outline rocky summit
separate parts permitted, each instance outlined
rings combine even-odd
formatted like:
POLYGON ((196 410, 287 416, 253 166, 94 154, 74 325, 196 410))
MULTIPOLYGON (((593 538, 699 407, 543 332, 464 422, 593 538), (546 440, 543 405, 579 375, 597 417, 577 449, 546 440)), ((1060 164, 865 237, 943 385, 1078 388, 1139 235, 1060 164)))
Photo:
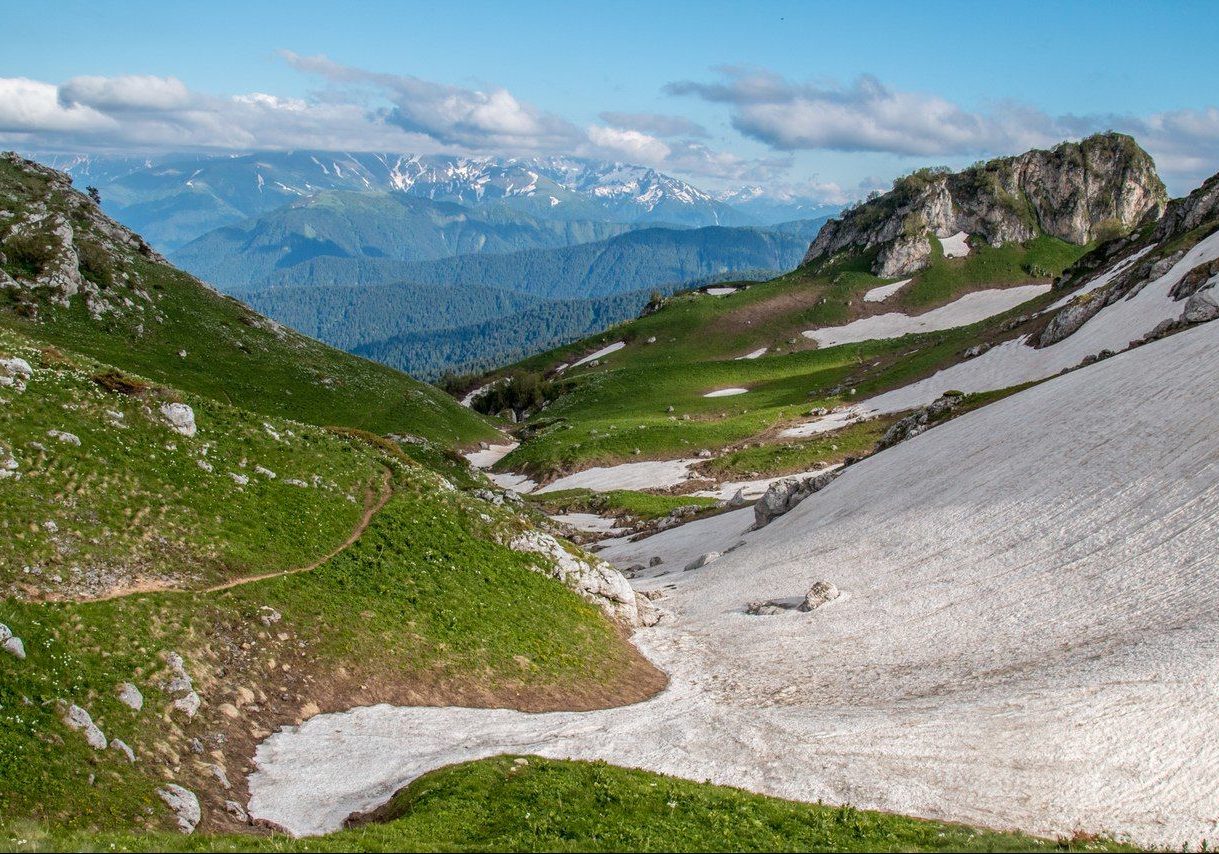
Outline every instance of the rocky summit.
POLYGON ((893 190, 868 201, 827 222, 810 246, 803 263, 816 264, 850 252, 875 253, 871 271, 882 278, 906 276, 925 268, 933 257, 933 237, 946 238, 963 233, 997 246, 1027 241, 1044 234, 1078 245, 1122 234, 1148 216, 1157 217, 1164 211, 1168 196, 1151 157, 1129 136, 1111 133, 1092 136, 1078 142, 1065 142, 1049 150, 1035 150, 1013 157, 994 159, 955 173, 940 168, 925 168, 895 181, 893 190))

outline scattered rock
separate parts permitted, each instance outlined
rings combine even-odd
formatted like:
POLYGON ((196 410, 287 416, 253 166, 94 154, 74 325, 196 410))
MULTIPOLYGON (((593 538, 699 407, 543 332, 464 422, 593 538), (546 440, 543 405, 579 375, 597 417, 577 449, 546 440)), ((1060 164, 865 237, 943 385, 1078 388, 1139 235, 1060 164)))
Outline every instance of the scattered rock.
POLYGON ((966 359, 971 359, 982 355, 991 349, 991 345, 984 342, 969 348, 963 352, 963 357, 966 359))
POLYGON ((170 783, 157 790, 158 795, 175 814, 180 831, 186 834, 192 833, 201 819, 201 812, 198 800, 194 793, 176 784, 170 783))
POLYGON ((261 465, 255 465, 254 469, 255 473, 268 479, 274 479, 278 476, 275 472, 261 465))
POLYGON ((134 683, 128 682, 124 682, 117 686, 116 693, 120 702, 132 709, 136 711, 142 710, 143 702, 143 698, 142 694, 134 683))
POLYGON ((826 581, 816 581, 806 595, 803 602, 799 605, 798 610, 802 612, 809 612, 839 597, 840 593, 835 585, 826 581))
POLYGON ((63 719, 65 725, 74 730, 82 732, 87 743, 96 750, 103 750, 108 746, 108 742, 102 731, 93 721, 89 713, 85 709, 73 704, 68 707, 63 719))
POLYGON ((4 650, 18 659, 23 660, 27 658, 22 639, 13 635, 4 640, 2 645, 4 650))
POLYGON ((648 609, 639 607, 641 601, 624 576, 607 563, 595 558, 589 561, 572 554, 554 537, 539 531, 530 530, 517 535, 507 545, 515 551, 537 554, 549 559, 551 566, 548 574, 558 579, 583 597, 602 608, 607 614, 630 625, 640 625, 652 615, 640 612, 648 609))
POLYGON ((183 696, 174 700, 172 704, 173 708, 183 712, 189 720, 196 714, 201 704, 201 699, 197 693, 192 690, 183 696))
POLYGON ((120 739, 114 738, 109 743, 109 747, 120 752, 125 755, 129 763, 136 763, 136 758, 134 752, 130 746, 120 739))
POLYGON ((224 801, 224 808, 226 812, 239 822, 245 824, 249 824, 250 820, 247 811, 238 802, 231 800, 224 801))
POLYGON ((793 606, 780 600, 768 600, 766 601, 756 601, 748 603, 746 607, 746 613, 750 615, 774 615, 783 613, 792 609, 793 606))
POLYGON ((648 567, 655 567, 660 565, 663 563, 663 559, 659 556, 654 556, 649 560, 648 567))
POLYGON ((684 567, 684 571, 689 571, 704 567, 721 557, 721 553, 713 551, 702 554, 684 567))
POLYGON ((182 436, 193 437, 197 431, 194 413, 191 407, 182 403, 166 403, 161 406, 160 411, 163 417, 171 428, 182 436))
POLYGON ((32 376, 33 370, 27 361, 21 358, 13 357, 15 358, 0 359, 0 374, 12 377, 18 377, 24 379, 28 379, 32 376))
POLYGON ((79 447, 82 441, 74 434, 63 431, 53 429, 46 432, 49 437, 54 438, 63 443, 79 447))
POLYGON ((707 449, 702 449, 697 453, 697 457, 705 459, 707 458, 711 458, 713 455, 711 451, 707 449))
POLYGON ((282 618, 282 614, 274 608, 269 606, 261 606, 259 616, 260 622, 265 626, 269 627, 275 623, 279 622, 282 618))
POLYGON ((213 777, 221 784, 223 788, 227 790, 232 788, 231 784, 223 767, 217 763, 210 763, 208 767, 213 777))

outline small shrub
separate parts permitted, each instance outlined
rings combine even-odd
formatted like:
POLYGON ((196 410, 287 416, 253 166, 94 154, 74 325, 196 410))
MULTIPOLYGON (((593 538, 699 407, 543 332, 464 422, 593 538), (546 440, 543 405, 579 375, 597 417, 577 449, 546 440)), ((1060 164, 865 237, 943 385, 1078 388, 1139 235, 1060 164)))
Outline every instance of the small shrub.
POLYGON ((135 377, 131 377, 117 370, 110 370, 91 376, 92 381, 109 392, 137 397, 147 396, 152 390, 152 386, 148 383, 135 377))

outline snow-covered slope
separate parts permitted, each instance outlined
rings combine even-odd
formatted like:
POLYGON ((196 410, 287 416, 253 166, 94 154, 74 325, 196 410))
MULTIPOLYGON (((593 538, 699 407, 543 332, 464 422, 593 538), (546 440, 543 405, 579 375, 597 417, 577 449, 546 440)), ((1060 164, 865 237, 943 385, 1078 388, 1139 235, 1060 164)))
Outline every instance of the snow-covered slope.
POLYGON ((1215 583, 1215 544, 1219 539, 1219 324, 1211 322, 1052 380, 963 417, 859 463, 822 491, 702 569, 649 578, 673 616, 636 636, 645 652, 673 677, 670 688, 650 702, 604 712, 532 715, 503 710, 374 707, 318 717, 273 736, 258 749, 251 812, 304 834, 336 827, 349 811, 376 805, 413 776, 440 765, 504 751, 597 759, 808 800, 818 799, 1060 835, 1079 830, 1128 834, 1142 845, 1177 845, 1217 837, 1215 779, 1219 763, 1219 587, 1215 583), (800 597, 819 579, 838 585, 844 595, 814 612, 749 617, 744 609, 749 600, 800 597))

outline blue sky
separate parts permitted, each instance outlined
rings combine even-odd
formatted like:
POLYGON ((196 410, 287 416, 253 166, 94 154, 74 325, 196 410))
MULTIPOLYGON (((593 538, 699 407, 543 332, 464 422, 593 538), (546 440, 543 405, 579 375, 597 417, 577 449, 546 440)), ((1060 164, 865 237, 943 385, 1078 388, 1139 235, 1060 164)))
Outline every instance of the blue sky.
POLYGON ((6 4, 6 49, 0 56, 0 143, 25 148, 125 150, 362 147, 514 154, 569 153, 645 162, 711 187, 753 182, 848 198, 921 164, 964 163, 1110 127, 1132 132, 1153 152, 1173 191, 1183 192, 1219 168, 1219 74, 1212 57, 1219 30, 1219 3, 765 3, 688 2, 550 3, 262 3, 249 1, 200 4, 115 3, 6 4))

